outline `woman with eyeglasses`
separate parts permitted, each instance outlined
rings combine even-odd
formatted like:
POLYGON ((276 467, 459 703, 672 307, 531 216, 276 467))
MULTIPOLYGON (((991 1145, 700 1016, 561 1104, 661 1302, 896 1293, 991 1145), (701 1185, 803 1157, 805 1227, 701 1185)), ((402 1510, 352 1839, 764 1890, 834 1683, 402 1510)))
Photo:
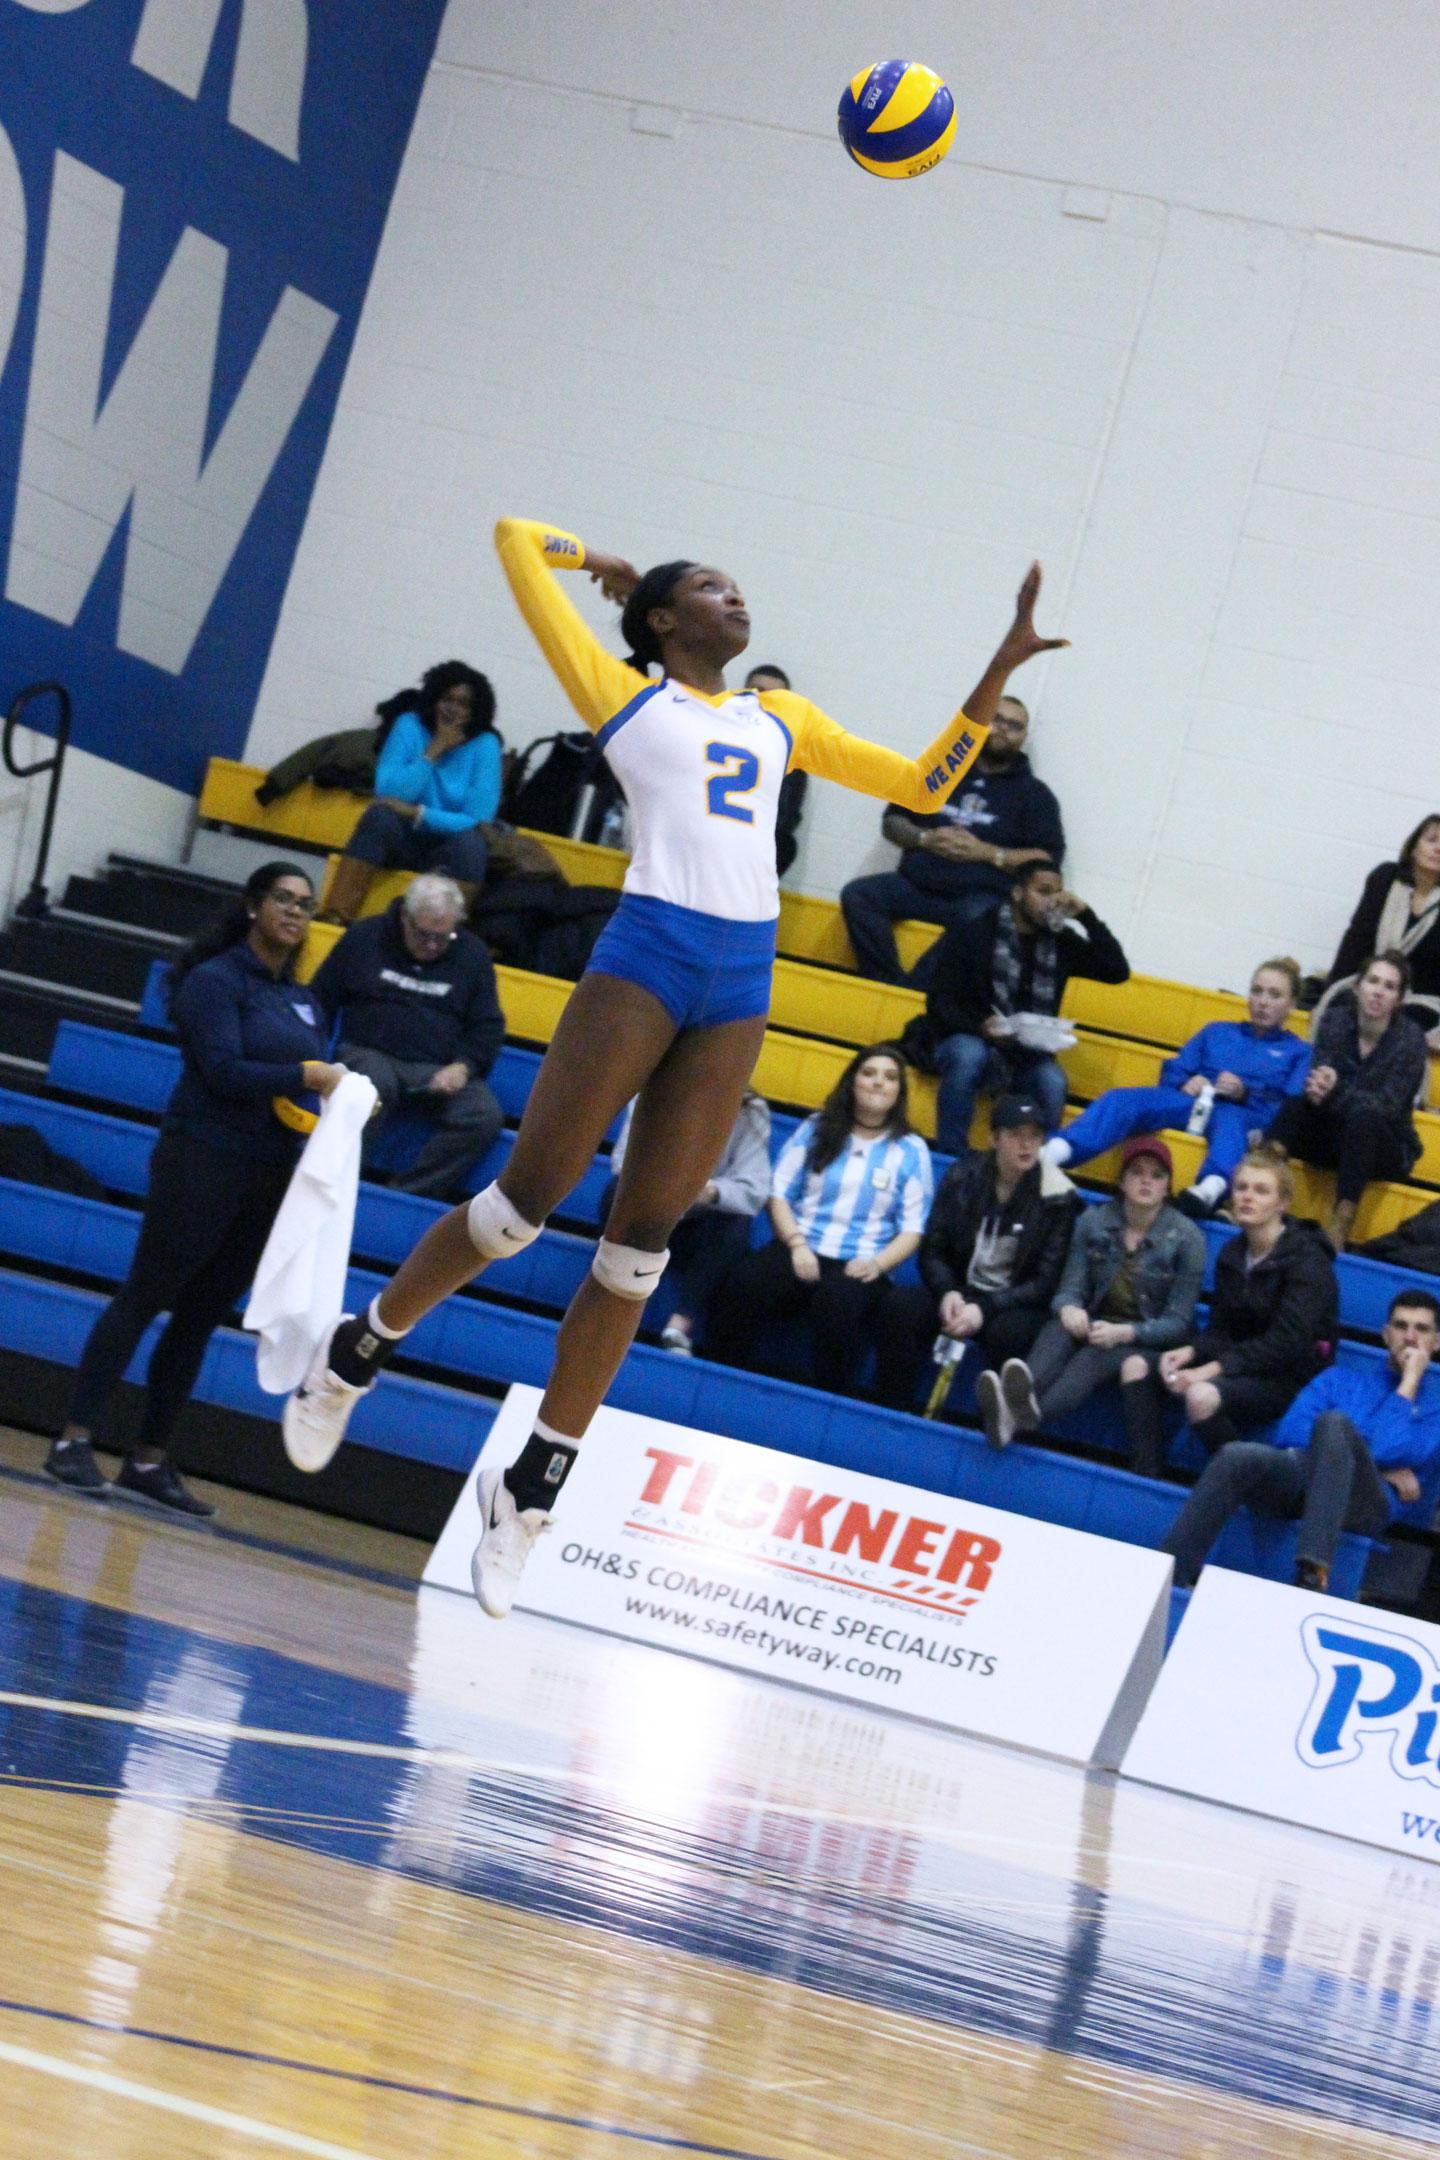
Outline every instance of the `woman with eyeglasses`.
POLYGON ((150 1358, 139 1434, 114 1483, 125 1495, 178 1514, 209 1517, 214 1510, 187 1489, 167 1458, 171 1434, 195 1383, 209 1340, 251 1281, 314 1115, 314 1101, 334 1090, 346 1068, 327 1059, 329 1023, 320 1001, 293 976, 316 903, 307 873, 282 861, 258 868, 231 912, 193 943, 171 970, 171 1011, 182 1054, 182 1069, 152 1156, 149 1188, 129 1276, 95 1324, 81 1357, 67 1422, 45 1461, 49 1476, 78 1491, 99 1496, 110 1490, 92 1452, 92 1437, 149 1325, 163 1311, 171 1316, 150 1358))

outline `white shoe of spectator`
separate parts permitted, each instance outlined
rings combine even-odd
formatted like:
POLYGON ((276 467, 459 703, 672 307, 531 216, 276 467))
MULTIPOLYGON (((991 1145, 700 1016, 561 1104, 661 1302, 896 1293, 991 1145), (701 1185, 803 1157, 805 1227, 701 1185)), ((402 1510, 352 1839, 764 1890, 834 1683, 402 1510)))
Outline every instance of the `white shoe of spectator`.
POLYGON ((994 1371, 987 1369, 979 1375, 976 1385, 976 1394, 986 1438, 992 1448, 1000 1450, 1008 1446, 1014 1435, 1015 1427, 1013 1418, 1004 1400, 999 1379, 994 1371))
POLYGON ((475 1595, 483 1611, 495 1620, 504 1619, 511 1609, 525 1563, 539 1535, 550 1527, 550 1513, 538 1508, 519 1510, 505 1483, 502 1469, 483 1471, 477 1483, 477 1495, 484 1528, 472 1558, 471 1571, 475 1595))
POLYGON ((328 1358, 333 1336, 349 1315, 344 1315, 326 1333, 302 1384, 287 1398, 281 1415, 282 1436, 287 1456, 297 1469, 312 1475, 327 1467, 342 1443, 354 1405, 369 1391, 367 1387, 347 1385, 329 1370, 328 1358))
POLYGON ((663 1330, 660 1339, 662 1348, 674 1354, 686 1356, 694 1356, 694 1345, 689 1329, 672 1319, 663 1330))
POLYGON ((1000 1387, 1005 1406, 1012 1420, 1014 1431, 1034 1431, 1040 1426, 1041 1415, 1032 1377, 1028 1365, 1018 1357, 1006 1361, 1000 1373, 1000 1387))

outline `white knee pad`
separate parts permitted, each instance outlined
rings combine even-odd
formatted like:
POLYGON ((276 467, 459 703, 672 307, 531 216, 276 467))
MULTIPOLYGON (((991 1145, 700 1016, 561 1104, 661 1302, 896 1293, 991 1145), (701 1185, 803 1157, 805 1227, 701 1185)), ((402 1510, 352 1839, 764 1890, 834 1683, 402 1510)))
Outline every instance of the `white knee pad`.
POLYGON ((670 1259, 669 1249, 656 1252, 629 1247, 601 1238, 592 1261, 592 1274, 603 1287, 617 1296, 638 1302, 645 1302, 653 1292, 670 1259))
POLYGON ((468 1232, 478 1254, 486 1260, 496 1260, 516 1254, 540 1236, 540 1227, 529 1223, 500 1190, 497 1183, 493 1182, 472 1199, 467 1212, 468 1232))

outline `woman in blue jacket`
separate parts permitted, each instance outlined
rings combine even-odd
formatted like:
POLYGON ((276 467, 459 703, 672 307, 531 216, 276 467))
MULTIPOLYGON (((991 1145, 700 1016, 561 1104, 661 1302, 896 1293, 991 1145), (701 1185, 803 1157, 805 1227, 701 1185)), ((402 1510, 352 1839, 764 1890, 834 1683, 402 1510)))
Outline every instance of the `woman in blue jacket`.
POLYGON ((1206 1090, 1210 1090, 1208 1118, 1200 1127, 1206 1137, 1206 1154, 1195 1183, 1175 1202, 1184 1212, 1196 1217, 1210 1214, 1225 1196, 1231 1176, 1255 1131, 1266 1131, 1285 1100, 1302 1092, 1309 1058, 1309 1045, 1287 1027, 1300 986, 1299 964, 1288 956, 1262 962, 1251 981, 1246 1022, 1209 1022, 1161 1067, 1159 1086, 1110 1089, 1045 1146, 1044 1155, 1059 1167, 1082 1164, 1135 1133, 1188 1128, 1206 1090))
POLYGON ((163 1311, 171 1316, 150 1357, 139 1437, 114 1482, 119 1490, 177 1513, 207 1517, 213 1510, 188 1491, 168 1461, 169 1438, 194 1386, 209 1339, 248 1287, 290 1180, 310 1116, 303 1098, 328 1095, 346 1070, 327 1059, 328 1019, 310 989, 294 982, 294 969, 315 905, 307 873, 280 861, 254 872, 233 911, 186 952, 171 971, 171 1011, 184 1062, 152 1156, 148 1193, 129 1275, 92 1330, 80 1360, 67 1423, 47 1456, 45 1471, 72 1489, 101 1496, 109 1489, 92 1453, 91 1437, 151 1322, 163 1311))
POLYGON ((357 915, 376 869, 396 868, 449 874, 472 898, 485 876, 487 848, 480 826, 494 818, 501 790, 501 740, 494 727, 495 697, 488 678, 458 660, 429 669, 418 690, 401 691, 378 707, 376 798, 360 820, 335 871, 323 919, 348 924, 357 915))

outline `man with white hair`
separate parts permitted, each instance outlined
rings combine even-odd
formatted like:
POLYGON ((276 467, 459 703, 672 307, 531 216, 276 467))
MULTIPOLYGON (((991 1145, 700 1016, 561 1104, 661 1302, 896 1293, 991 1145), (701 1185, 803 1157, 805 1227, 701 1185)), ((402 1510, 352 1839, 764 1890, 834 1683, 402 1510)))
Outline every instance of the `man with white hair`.
POLYGON ((316 994, 330 1011, 339 1013, 343 1063, 374 1081, 385 1115, 373 1123, 367 1148, 396 1108, 420 1109, 437 1125, 411 1167, 390 1181, 402 1190, 437 1198, 455 1197, 468 1170, 490 1146, 503 1124, 503 1110, 485 1081, 503 1042, 504 1024, 491 957, 482 941, 464 925, 464 896, 448 876, 419 875, 385 913, 361 919, 344 933, 314 978, 316 994))

